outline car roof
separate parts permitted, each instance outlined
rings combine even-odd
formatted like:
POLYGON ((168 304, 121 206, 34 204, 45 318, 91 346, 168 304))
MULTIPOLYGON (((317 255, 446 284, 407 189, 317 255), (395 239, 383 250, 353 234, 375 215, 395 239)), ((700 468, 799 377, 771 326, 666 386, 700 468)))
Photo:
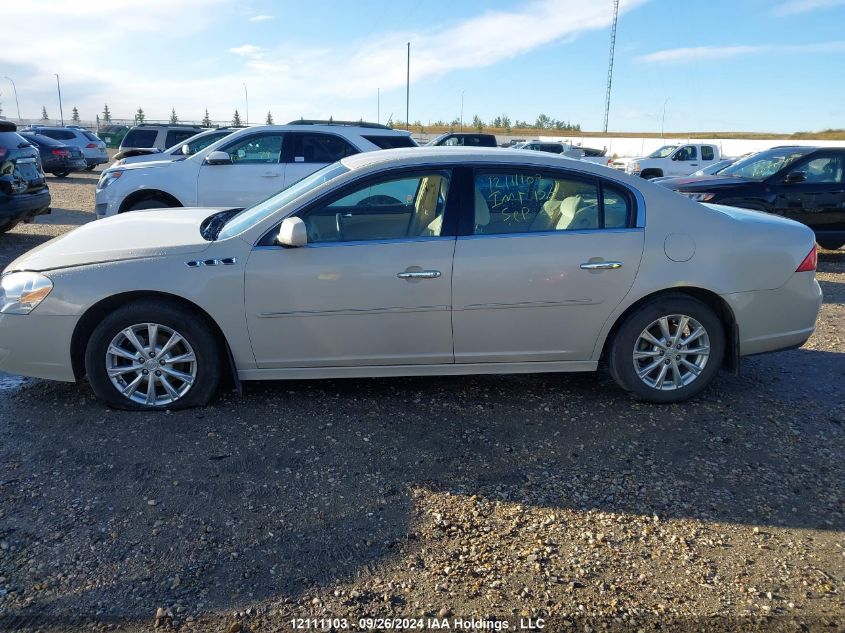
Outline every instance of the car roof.
POLYGON ((566 167, 597 174, 608 175, 607 167, 554 154, 525 150, 502 148, 489 148, 458 146, 425 146, 421 147, 393 149, 360 153, 342 159, 342 163, 351 170, 365 169, 378 166, 386 167, 424 165, 434 163, 493 163, 547 167, 566 167))

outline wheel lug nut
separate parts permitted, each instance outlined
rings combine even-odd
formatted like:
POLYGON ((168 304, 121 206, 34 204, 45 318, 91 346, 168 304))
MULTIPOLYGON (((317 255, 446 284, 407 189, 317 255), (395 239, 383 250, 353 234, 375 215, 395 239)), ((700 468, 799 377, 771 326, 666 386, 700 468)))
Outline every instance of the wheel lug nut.
POLYGON ((142 371, 142 375, 146 376, 147 375, 149 374, 149 371, 145 369, 143 370, 142 371))
POLYGON ((165 361, 166 360, 162 359, 159 361, 161 366, 165 365, 165 361))
POLYGON ((161 376, 162 374, 162 372, 157 370, 156 372, 155 370, 155 375, 157 376, 161 376))

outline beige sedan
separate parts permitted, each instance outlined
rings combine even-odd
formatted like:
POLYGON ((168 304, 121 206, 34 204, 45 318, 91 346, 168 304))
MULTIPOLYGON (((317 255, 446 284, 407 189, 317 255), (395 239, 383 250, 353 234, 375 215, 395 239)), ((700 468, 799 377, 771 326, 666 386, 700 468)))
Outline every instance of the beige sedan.
POLYGON ((721 368, 738 371, 741 356, 800 346, 813 332, 822 294, 815 278, 815 244, 812 232, 800 224, 762 213, 696 203, 654 184, 599 166, 539 152, 458 148, 425 148, 360 154, 328 166, 266 200, 244 210, 181 208, 126 213, 81 227, 20 257, 5 270, 0 288, 0 370, 67 382, 87 377, 97 395, 112 406, 130 409, 161 409, 206 404, 226 373, 239 380, 592 371, 605 364, 622 389, 651 402, 676 402, 701 392, 721 368))

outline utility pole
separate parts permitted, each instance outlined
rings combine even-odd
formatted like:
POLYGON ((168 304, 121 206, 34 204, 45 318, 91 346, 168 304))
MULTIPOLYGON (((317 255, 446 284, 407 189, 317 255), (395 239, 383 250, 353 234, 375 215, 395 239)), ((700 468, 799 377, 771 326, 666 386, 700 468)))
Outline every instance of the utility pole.
POLYGON ((409 112, 409 96, 410 74, 410 41, 407 44, 407 55, 406 78, 406 128, 410 131, 409 112))
POLYGON ((460 121, 460 131, 463 132, 463 122, 464 100, 464 95, 465 91, 462 90, 461 95, 461 100, 460 121))
POLYGON ((666 109, 669 99, 669 97, 667 97, 664 102, 662 118, 661 119, 661 139, 665 141, 664 130, 664 126, 666 113, 666 109))
POLYGON ((21 120, 20 110, 19 107, 18 96, 15 83, 14 82, 10 77, 6 76, 4 78, 10 81, 13 86, 14 91, 17 110, 18 117, 19 123, 21 120))
POLYGON ((613 18, 611 30, 609 61, 606 95, 604 121, 604 132, 607 133, 608 129, 609 109, 610 105, 612 78, 614 59, 616 32, 617 28, 618 16, 619 0, 613 0, 613 18))
POLYGON ((377 88, 377 123, 380 124, 380 88, 377 88))
POLYGON ((60 110, 61 124, 63 128, 64 125, 63 114, 61 94, 60 85, 59 75, 55 74, 57 81, 57 86, 59 102, 60 110))
POLYGON ((245 83, 243 83, 244 90, 245 94, 245 103, 246 107, 245 114, 245 119, 246 125, 249 125, 249 121, 248 100, 248 96, 247 87, 245 83))

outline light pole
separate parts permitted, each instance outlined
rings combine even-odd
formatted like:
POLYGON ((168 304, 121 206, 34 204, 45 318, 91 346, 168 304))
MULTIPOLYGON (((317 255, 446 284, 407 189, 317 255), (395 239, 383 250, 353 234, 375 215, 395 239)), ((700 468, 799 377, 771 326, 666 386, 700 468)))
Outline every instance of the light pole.
POLYGON ((406 78, 406 128, 410 131, 409 112, 409 96, 410 74, 410 41, 407 44, 407 55, 406 78))
POLYGON ((463 122, 464 100, 464 95, 465 91, 461 91, 461 99, 460 120, 460 131, 463 132, 463 122))
POLYGON ((246 125, 249 125, 249 119, 248 100, 248 96, 247 87, 246 83, 243 83, 244 90, 245 94, 246 113, 246 125))
POLYGON ((377 123, 380 124, 380 88, 377 88, 377 123))
POLYGON ((58 95, 60 110, 61 125, 64 126, 63 113, 61 94, 59 75, 55 74, 57 81, 57 87, 58 95))
POLYGON ((21 120, 20 110, 19 107, 18 96, 15 83, 14 82, 10 77, 6 76, 4 78, 8 80, 12 84, 15 96, 18 117, 19 123, 21 120))
POLYGON ((661 119, 661 138, 664 142, 665 141, 664 132, 664 125, 665 121, 666 109, 669 99, 670 101, 669 97, 667 97, 664 102, 662 118, 661 119))

